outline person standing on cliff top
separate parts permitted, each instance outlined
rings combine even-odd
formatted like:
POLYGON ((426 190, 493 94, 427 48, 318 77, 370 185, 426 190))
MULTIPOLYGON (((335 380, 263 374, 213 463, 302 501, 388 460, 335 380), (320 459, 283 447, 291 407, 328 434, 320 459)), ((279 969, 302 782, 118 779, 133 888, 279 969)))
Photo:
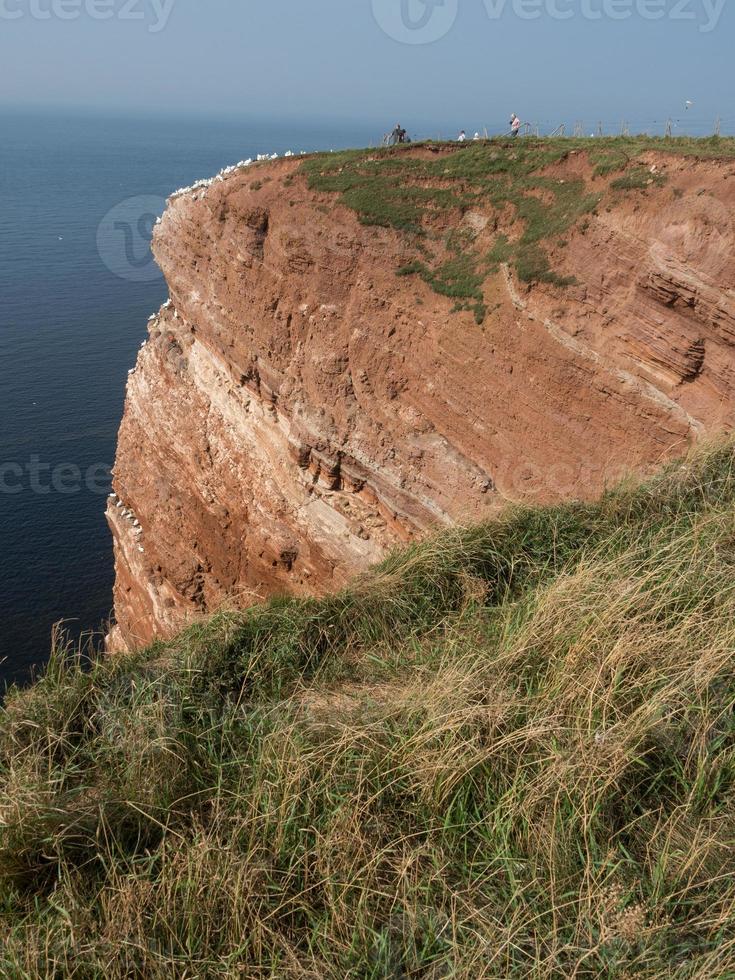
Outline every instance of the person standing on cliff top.
POLYGON ((510 122, 511 128, 511 136, 515 138, 519 136, 521 125, 521 121, 519 117, 514 113, 512 113, 510 122))

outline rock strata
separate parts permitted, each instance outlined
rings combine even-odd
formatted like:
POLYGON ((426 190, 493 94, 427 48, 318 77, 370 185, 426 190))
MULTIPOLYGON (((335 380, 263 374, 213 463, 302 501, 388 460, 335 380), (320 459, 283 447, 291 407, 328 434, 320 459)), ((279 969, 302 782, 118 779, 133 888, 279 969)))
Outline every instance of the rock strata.
MULTIPOLYGON (((116 556, 114 648, 135 647, 225 603, 246 605, 272 593, 309 594, 335 589, 393 549, 438 525, 481 520, 508 499, 552 500, 593 495, 627 469, 646 470, 708 431, 732 425, 735 408, 735 233, 735 181, 724 179, 731 166, 661 156, 654 163, 668 174, 667 186, 611 200, 551 254, 554 261, 575 286, 522 286, 507 266, 484 285, 487 318, 481 326, 418 278, 395 275, 407 249, 403 236, 388 228, 365 226, 331 195, 310 191, 293 158, 229 172, 227 178, 176 196, 155 231, 154 252, 170 287, 170 302, 149 322, 149 337, 129 378, 108 515, 116 556)), ((485 235, 488 221, 478 215, 471 233, 485 235)))

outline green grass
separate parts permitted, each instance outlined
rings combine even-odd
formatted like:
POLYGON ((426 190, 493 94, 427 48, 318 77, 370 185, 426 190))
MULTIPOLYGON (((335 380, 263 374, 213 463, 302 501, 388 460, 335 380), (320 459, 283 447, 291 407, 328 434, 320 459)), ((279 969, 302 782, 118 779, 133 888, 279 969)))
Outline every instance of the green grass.
POLYGON ((487 256, 488 262, 494 267, 509 261, 513 254, 513 248, 506 235, 500 234, 497 238, 487 256))
POLYGON ((612 181, 610 185, 611 189, 619 191, 636 190, 644 190, 652 186, 660 186, 666 182, 666 176, 660 173, 651 173, 649 168, 636 165, 630 169, 622 176, 612 181))
POLYGON ((396 273, 400 276, 418 275, 438 294, 460 300, 471 300, 475 302, 458 303, 454 311, 469 310, 474 311, 477 324, 483 323, 486 310, 483 300, 482 287, 485 276, 479 269, 479 258, 473 251, 465 254, 459 254, 432 269, 423 262, 417 260, 399 268, 396 273))
POLYGON ((626 169, 630 161, 630 157, 623 148, 621 150, 595 154, 592 158, 592 161, 595 165, 595 177, 605 177, 611 174, 626 169))
MULTIPOLYGON (((594 139, 527 139, 512 142, 499 139, 457 146, 424 144, 420 149, 433 151, 432 158, 419 159, 410 147, 316 155, 303 162, 301 171, 313 191, 338 195, 342 204, 354 210, 362 223, 392 228, 406 235, 407 245, 417 251, 416 271, 438 294, 474 301, 455 304, 455 310, 484 308, 482 294, 485 280, 496 272, 499 262, 510 262, 522 282, 546 282, 562 288, 574 282, 553 269, 547 247, 585 220, 610 192, 641 190, 665 180, 636 162, 641 153, 653 151, 709 159, 734 159, 735 141, 730 139, 659 139, 644 137, 594 139), (462 219, 473 209, 514 215, 518 231, 504 238, 497 258, 497 244, 484 262, 478 255, 462 219), (581 179, 560 180, 547 177, 543 171, 574 153, 586 153, 596 178, 605 179, 619 173, 605 188, 587 187, 581 179), (471 273, 456 274, 456 263, 461 258, 471 273)), ((404 275, 414 263, 408 262, 401 270, 404 275)))
POLYGON ((479 300, 482 298, 481 287, 483 280, 477 269, 476 257, 471 254, 464 254, 448 260, 433 270, 421 261, 415 261, 398 269, 397 274, 402 276, 418 274, 438 293, 447 297, 479 300))
POLYGON ((515 266, 517 275, 520 280, 527 283, 539 282, 546 282, 562 287, 573 285, 575 281, 574 277, 563 277, 552 271, 546 253, 535 243, 528 244, 522 243, 517 250, 515 266))
POLYGON ((623 484, 593 504, 511 509, 488 524, 449 531, 399 553, 334 597, 274 600, 245 613, 224 612, 136 655, 103 659, 87 673, 67 651, 57 648, 44 678, 29 691, 10 694, 0 721, 0 976, 11 978, 361 978, 724 978, 735 974, 735 449, 728 444, 709 447, 644 484, 623 484))

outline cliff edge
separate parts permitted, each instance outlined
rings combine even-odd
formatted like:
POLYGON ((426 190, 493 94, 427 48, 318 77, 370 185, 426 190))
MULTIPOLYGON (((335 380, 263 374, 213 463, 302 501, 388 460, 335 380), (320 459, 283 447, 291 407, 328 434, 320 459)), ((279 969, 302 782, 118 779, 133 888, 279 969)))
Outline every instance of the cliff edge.
POLYGON ((154 252, 170 288, 170 300, 149 323, 150 336, 130 377, 108 512, 114 543, 116 576, 113 648, 134 647, 171 633, 192 617, 228 603, 245 606, 268 594, 331 592, 396 546, 441 525, 484 519, 505 499, 590 498, 625 471, 646 471, 710 431, 732 426, 735 409, 735 180, 735 151, 727 140, 669 152, 660 141, 598 141, 594 148, 568 140, 353 152, 273 161, 239 169, 173 198, 154 235, 154 252))

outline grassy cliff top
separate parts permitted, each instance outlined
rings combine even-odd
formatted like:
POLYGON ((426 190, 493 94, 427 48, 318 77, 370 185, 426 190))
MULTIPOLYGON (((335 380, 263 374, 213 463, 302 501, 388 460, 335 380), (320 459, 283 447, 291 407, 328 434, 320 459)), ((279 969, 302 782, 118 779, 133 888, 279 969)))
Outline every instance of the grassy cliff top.
POLYGON ((735 975, 735 667, 735 448, 728 444, 710 447, 645 484, 620 486, 595 504, 509 510, 492 524, 451 531, 394 556, 337 596, 316 600, 277 599, 246 613, 223 613, 137 655, 100 661, 87 673, 61 649, 36 687, 10 695, 0 722, 0 975, 8 978, 453 977, 725 977, 735 975))
POLYGON ((549 250, 567 245, 566 237, 600 207, 616 207, 630 194, 643 194, 667 184, 660 167, 652 169, 646 154, 694 161, 735 161, 735 139, 714 137, 710 139, 623 137, 591 139, 546 138, 496 139, 458 144, 415 144, 375 150, 355 150, 311 156, 300 167, 312 190, 331 195, 355 212, 362 224, 388 227, 400 232, 416 257, 396 270, 402 275, 419 275, 438 293, 457 299, 457 309, 473 309, 480 324, 486 313, 482 286, 503 261, 509 263, 522 283, 545 282, 562 288, 575 282, 554 269, 549 250), (497 232, 490 248, 478 246, 471 228, 461 225, 461 218, 473 209, 492 217, 497 232), (580 167, 562 175, 560 166, 576 157, 580 167))

